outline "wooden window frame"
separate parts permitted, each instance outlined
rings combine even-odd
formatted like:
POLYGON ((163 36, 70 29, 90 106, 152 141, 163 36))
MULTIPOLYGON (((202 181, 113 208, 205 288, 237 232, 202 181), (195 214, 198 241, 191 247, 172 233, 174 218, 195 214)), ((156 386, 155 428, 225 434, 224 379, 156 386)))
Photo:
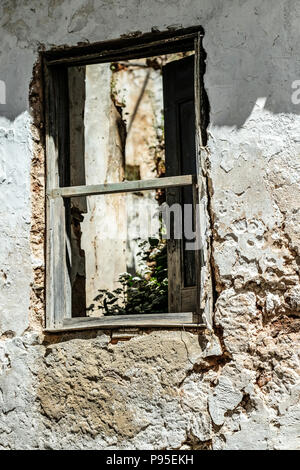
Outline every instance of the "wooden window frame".
POLYGON ((204 327, 205 323, 202 314, 206 309, 203 303, 203 290, 205 282, 203 275, 203 260, 205 263, 205 234, 201 228, 205 211, 201 209, 204 186, 201 158, 201 150, 202 146, 200 114, 201 96, 201 73, 200 69, 203 31, 200 26, 158 33, 145 34, 129 38, 103 42, 87 46, 44 52, 44 71, 46 126, 46 279, 46 331, 51 332, 97 328, 158 327, 204 327), (71 287, 68 280, 66 265, 66 248, 64 199, 76 196, 85 196, 137 191, 162 188, 181 187, 192 184, 194 196, 194 204, 199 204, 200 216, 195 219, 200 222, 196 231, 202 248, 196 257, 197 307, 196 312, 125 315, 106 317, 90 317, 72 318, 71 305, 71 287), (63 118, 68 109, 68 93, 65 85, 68 67, 132 59, 170 53, 187 51, 195 50, 195 114, 196 164, 197 174, 118 183, 65 187, 61 178, 62 169, 59 165, 66 164, 58 157, 66 151, 68 143, 68 129, 63 118))

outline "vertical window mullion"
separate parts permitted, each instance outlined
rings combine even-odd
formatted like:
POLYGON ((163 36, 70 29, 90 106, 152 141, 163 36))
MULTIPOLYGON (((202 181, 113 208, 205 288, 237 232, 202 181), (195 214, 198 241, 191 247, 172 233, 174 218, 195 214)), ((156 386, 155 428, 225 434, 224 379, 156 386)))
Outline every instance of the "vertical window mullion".
POLYGON ((46 141, 47 151, 46 174, 47 196, 47 275, 46 296, 47 318, 47 326, 55 327, 62 325, 64 318, 70 316, 71 309, 69 292, 70 293, 66 260, 65 204, 62 197, 52 197, 51 192, 54 188, 60 186, 60 183, 64 183, 63 168, 63 162, 68 152, 68 105, 67 70, 64 68, 55 68, 46 74, 47 91, 46 96, 47 119, 46 124, 46 141))

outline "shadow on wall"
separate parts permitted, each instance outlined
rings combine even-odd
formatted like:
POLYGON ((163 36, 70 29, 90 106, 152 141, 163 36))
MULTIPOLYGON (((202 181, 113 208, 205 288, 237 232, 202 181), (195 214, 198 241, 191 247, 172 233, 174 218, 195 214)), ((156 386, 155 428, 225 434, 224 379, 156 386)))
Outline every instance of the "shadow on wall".
MULTIPOLYGON (((193 22, 202 24, 205 30, 204 47, 207 53, 205 83, 211 107, 211 122, 215 125, 241 127, 249 117, 258 97, 266 97, 265 108, 274 114, 283 113, 300 114, 300 105, 292 103, 292 83, 300 78, 300 61, 298 53, 300 46, 299 22, 300 18, 300 3, 295 1, 274 2, 273 0, 244 2, 239 1, 223 2, 216 0, 204 0, 200 2, 184 2, 190 5, 188 18, 194 18, 193 22)), ((12 121, 28 107, 28 86, 31 77, 34 52, 30 47, 26 49, 14 48, 1 57, 1 68, 0 79, 6 83, 6 105, 0 104, 0 116, 4 116, 12 121)), ((173 11, 177 18, 183 17, 187 23, 186 6, 179 7, 173 11)), ((164 18, 164 10, 161 3, 162 10, 160 19, 162 26, 157 27, 163 31, 173 18, 164 18)), ((157 25, 157 14, 148 12, 144 23, 157 25)), ((94 11, 95 20, 98 31, 105 14, 94 11)), ((128 31, 137 29, 134 20, 127 19, 126 27, 128 31)), ((2 35, 12 34, 5 23, 2 28, 2 35)), ((145 7, 142 0, 137 7, 136 16, 145 7)), ((46 42, 45 31, 40 32, 40 42, 46 42)), ((90 33, 91 38, 98 37, 92 25, 90 33)), ((53 19, 47 17, 46 21, 49 28, 53 19)), ((74 38, 71 34, 70 41, 74 44, 74 38)), ((109 38, 115 36, 111 31, 109 38)), ((77 33, 80 40, 80 28, 77 33)), ((18 39, 18 30, 15 35, 18 39)), ((46 13, 42 10, 41 15, 46 13)))
POLYGON ((207 66, 204 81, 208 95, 211 109, 210 120, 213 125, 220 126, 234 126, 238 128, 242 127, 250 116, 255 105, 261 98, 265 98, 264 108, 274 114, 300 114, 300 91, 300 82, 296 84, 300 78, 300 63, 295 56, 287 58, 278 58, 271 60, 267 68, 264 64, 263 57, 253 56, 244 65, 246 51, 241 50, 230 53, 229 57, 223 56, 224 62, 237 63, 232 68, 234 77, 230 83, 224 83, 225 73, 222 75, 219 70, 215 70, 210 64, 209 55, 206 61, 207 66), (295 72, 296 66, 299 71, 295 72))
MULTIPOLYGON (((38 55, 35 51, 27 49, 19 49, 15 48, 6 54, 2 52, 1 58, 0 81, 4 82, 5 92, 5 104, 1 99, 1 93, 0 96, 0 116, 5 118, 12 122, 26 111, 29 111, 29 86, 32 78, 34 63, 38 59, 38 55)), ((5 35, 5 31, 2 30, 1 35, 5 35)))
MULTIPOLYGON (((213 28, 209 25, 206 29, 206 34, 204 38, 204 47, 207 53, 205 83, 210 103, 211 111, 210 121, 213 125, 241 127, 249 117, 258 98, 265 97, 264 108, 274 114, 300 114, 300 104, 292 100, 293 92, 295 97, 295 81, 300 79, 300 62, 299 57, 300 37, 298 25, 300 20, 300 4, 293 2, 283 2, 275 4, 269 1, 263 2, 240 2, 239 7, 233 1, 231 8, 223 15, 219 12, 219 18, 211 20, 213 28)), ((297 96, 300 97, 300 91, 297 96)))

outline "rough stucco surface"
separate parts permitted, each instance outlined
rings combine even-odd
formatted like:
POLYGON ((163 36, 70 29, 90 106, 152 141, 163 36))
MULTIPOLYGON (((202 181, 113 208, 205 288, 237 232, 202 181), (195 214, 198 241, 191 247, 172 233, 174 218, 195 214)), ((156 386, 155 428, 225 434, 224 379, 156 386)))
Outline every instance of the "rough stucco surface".
POLYGON ((0 9, 1 77, 7 84, 7 105, 0 105, 0 227, 1 231, 0 272, 0 448, 151 448, 276 449, 300 448, 300 388, 299 340, 300 320, 299 257, 300 163, 299 106, 291 104, 291 84, 300 74, 298 62, 300 5, 295 1, 274 2, 270 1, 150 1, 74 1, 24 2, 2 1, 0 9), (162 30, 175 23, 190 26, 199 23, 206 29, 204 44, 207 54, 205 84, 210 104, 207 157, 213 242, 212 264, 214 269, 216 293, 214 334, 178 331, 150 332, 117 343, 104 333, 69 335, 43 338, 41 333, 42 301, 30 292, 43 286, 42 218, 41 204, 43 188, 41 159, 43 155, 38 133, 30 125, 28 98, 30 81, 39 45, 48 48, 57 45, 108 39, 139 29, 145 33, 155 26, 162 30))

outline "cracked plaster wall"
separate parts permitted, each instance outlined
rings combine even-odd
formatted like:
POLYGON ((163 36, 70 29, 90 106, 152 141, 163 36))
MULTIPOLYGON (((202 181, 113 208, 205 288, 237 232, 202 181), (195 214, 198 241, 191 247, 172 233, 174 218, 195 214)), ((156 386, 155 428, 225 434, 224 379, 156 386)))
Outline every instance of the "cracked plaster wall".
POLYGON ((256 0, 248 1, 136 1, 51 0, 47 1, 2 1, 0 8, 1 64, 0 73, 7 86, 6 105, 0 105, 0 212, 1 241, 0 260, 0 448, 150 448, 277 449, 300 448, 299 365, 300 296, 299 287, 299 150, 299 106, 291 104, 291 83, 300 76, 298 56, 300 5, 292 0, 277 2, 256 0), (37 123, 41 116, 41 90, 36 82, 31 90, 31 104, 36 123, 31 127, 28 93, 39 46, 44 48, 110 39, 140 29, 143 33, 156 27, 162 30, 173 24, 185 26, 201 24, 206 31, 204 46, 207 54, 205 84, 210 104, 210 125, 208 131, 207 162, 213 242, 212 261, 216 292, 214 332, 148 331, 127 341, 116 341, 104 332, 45 337, 41 333, 43 317, 43 193, 43 144, 37 123))

